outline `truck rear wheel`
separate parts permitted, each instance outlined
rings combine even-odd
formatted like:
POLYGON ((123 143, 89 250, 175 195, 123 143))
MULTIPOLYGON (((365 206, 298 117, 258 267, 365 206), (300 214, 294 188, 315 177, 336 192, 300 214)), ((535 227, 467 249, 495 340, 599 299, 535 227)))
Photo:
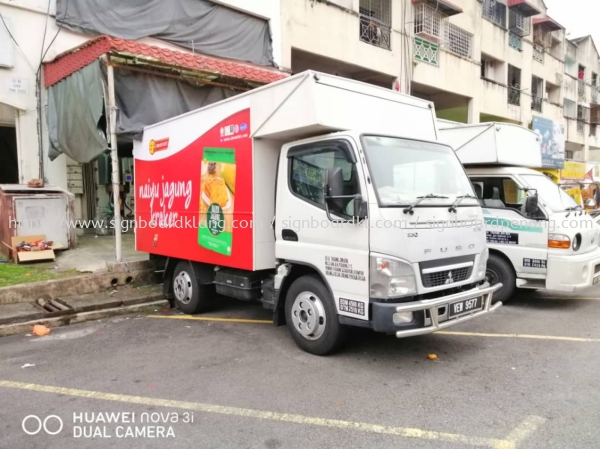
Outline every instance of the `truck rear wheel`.
POLYGON ((180 261, 175 268, 172 278, 173 292, 177 306, 183 313, 193 314, 203 312, 208 308, 211 294, 214 290, 213 285, 202 285, 198 283, 193 269, 190 263, 186 261, 180 261))
POLYGON ((343 343, 348 330, 339 322, 334 300, 323 282, 316 275, 305 275, 294 281, 287 293, 285 305, 286 321, 293 339, 302 350, 315 355, 326 355, 334 352, 340 348, 343 343))
POLYGON ((503 258, 495 254, 490 254, 487 264, 486 277, 491 286, 502 282, 503 286, 493 294, 492 303, 495 303, 500 301, 504 302, 510 299, 514 292, 516 285, 516 278, 513 267, 503 258))

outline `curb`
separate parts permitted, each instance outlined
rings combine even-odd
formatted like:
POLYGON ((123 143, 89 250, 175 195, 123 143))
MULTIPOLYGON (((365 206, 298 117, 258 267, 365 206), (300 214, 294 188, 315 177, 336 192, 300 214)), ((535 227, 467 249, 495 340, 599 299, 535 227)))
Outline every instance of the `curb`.
POLYGON ((156 283, 154 278, 155 272, 153 268, 144 270, 120 271, 92 274, 87 274, 66 278, 23 284, 19 284, 0 288, 0 305, 5 304, 29 302, 43 296, 53 299, 61 297, 80 295, 100 292, 123 285, 144 285, 156 283))
POLYGON ((163 300, 114 308, 78 313, 52 318, 35 320, 19 323, 0 326, 0 337, 24 333, 30 333, 32 328, 36 324, 42 324, 51 328, 55 328, 88 321, 126 314, 150 312, 157 308, 164 307, 169 307, 169 301, 163 300))

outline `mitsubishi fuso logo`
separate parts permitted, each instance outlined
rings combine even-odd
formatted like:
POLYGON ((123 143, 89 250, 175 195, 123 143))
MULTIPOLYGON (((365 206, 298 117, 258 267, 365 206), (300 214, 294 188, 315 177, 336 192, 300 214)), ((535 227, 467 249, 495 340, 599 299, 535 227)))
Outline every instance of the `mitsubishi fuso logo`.
POLYGON ((449 284, 454 283, 454 280, 452 276, 452 272, 450 271, 449 270, 448 277, 445 282, 445 284, 449 284))

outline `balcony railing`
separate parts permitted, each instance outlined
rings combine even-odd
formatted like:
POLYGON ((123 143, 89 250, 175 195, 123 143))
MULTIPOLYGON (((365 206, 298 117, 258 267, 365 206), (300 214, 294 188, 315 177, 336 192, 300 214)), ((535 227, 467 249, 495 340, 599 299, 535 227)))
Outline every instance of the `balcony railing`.
POLYGON ((544 48, 534 43, 533 48, 533 60, 543 64, 544 62, 544 55, 545 53, 544 48))
POLYGON ((543 112, 542 111, 543 98, 535 96, 532 96, 531 99, 531 109, 539 112, 543 112))
POLYGON ((583 134, 585 126, 585 122, 581 119, 578 119, 577 122, 577 132, 583 134))
POLYGON ((436 44, 417 37, 414 37, 414 60, 425 62, 437 66, 439 63, 439 46, 436 44))
POLYGON ((597 103, 598 97, 598 87, 596 86, 592 86, 591 91, 591 96, 592 102, 597 103))
POLYGON ((522 51, 523 45, 523 41, 522 37, 512 32, 509 32, 509 46, 519 51, 522 51))
POLYGON ((370 44, 387 50, 391 50, 391 27, 383 23, 377 19, 366 15, 360 15, 360 40, 370 44))
POLYGON ((597 133, 597 125, 595 124, 590 124, 590 130, 589 135, 593 137, 595 137, 597 133))
POLYGON ((521 102, 521 93, 520 89, 513 87, 508 86, 508 103, 513 105, 520 106, 521 102))
POLYGON ((585 96, 586 98, 585 91, 585 81, 581 79, 579 79, 578 82, 578 97, 580 101, 585 102, 585 96))

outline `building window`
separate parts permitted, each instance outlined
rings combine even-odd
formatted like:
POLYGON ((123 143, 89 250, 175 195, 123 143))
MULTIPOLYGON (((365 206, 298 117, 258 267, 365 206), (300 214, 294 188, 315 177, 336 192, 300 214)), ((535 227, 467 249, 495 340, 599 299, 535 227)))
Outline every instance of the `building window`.
POLYGON ((508 103, 513 105, 520 106, 521 100, 521 70, 509 64, 508 69, 508 103))
POLYGON ((359 8, 360 14, 360 40, 367 43, 389 50, 391 50, 391 0, 360 0, 360 4, 359 8))
POLYGON ((535 76, 532 76, 532 82, 531 109, 535 111, 542 112, 543 96, 543 80, 535 76))
POLYGON ((573 151, 567 150, 565 150, 565 159, 572 160, 574 158, 574 154, 573 151))
POLYGON ((597 125, 595 124, 590 124, 590 131, 589 135, 593 137, 596 137, 597 129, 597 125))
POLYGON ((444 48, 448 51, 454 54, 465 58, 472 59, 473 54, 473 36, 472 34, 453 24, 447 22, 445 29, 444 48))
POLYGON ((481 78, 500 84, 505 84, 505 76, 506 70, 505 63, 490 56, 482 53, 481 58, 481 78))
POLYGON ((499 0, 483 0, 482 9, 483 7, 483 17, 489 20, 495 24, 503 28, 506 28, 506 5, 499 0))
POLYGON ((545 54, 544 48, 534 43, 533 48, 533 59, 538 62, 543 64, 544 62, 544 52, 545 54))
POLYGON ((598 99, 598 76, 596 73, 592 73, 591 80, 591 96, 592 102, 597 103, 598 99))
POLYGON ((580 134, 584 132, 585 123, 590 121, 590 108, 586 107, 582 105, 578 105, 577 108, 577 130, 580 134))
POLYGON ((568 118, 569 119, 577 119, 577 106, 576 102, 565 98, 564 100, 563 107, 563 111, 564 117, 568 118))
POLYGON ((425 62, 437 66, 439 62, 439 46, 436 44, 417 37, 414 37, 414 59, 418 61, 425 62))
POLYGON ((586 101, 585 84, 585 78, 586 74, 585 71, 585 67, 579 64, 578 69, 578 76, 577 74, 578 82, 578 97, 579 101, 584 102, 586 101))
POLYGON ((589 110, 590 115, 589 119, 590 123, 595 125, 600 124, 600 105, 598 104, 592 104, 589 110))
POLYGON ((436 42, 440 42, 444 35, 444 29, 448 19, 444 14, 440 13, 437 9, 426 3, 420 3, 414 6, 414 31, 415 35, 430 41, 436 42))
POLYGON ((521 13, 517 10, 511 9, 509 12, 509 28, 511 32, 521 37, 528 36, 531 32, 531 21, 530 17, 526 17, 521 13))
POLYGON ((509 46, 516 50, 521 51, 522 51, 523 47, 523 38, 520 36, 516 34, 511 31, 510 33, 509 31, 509 46))

